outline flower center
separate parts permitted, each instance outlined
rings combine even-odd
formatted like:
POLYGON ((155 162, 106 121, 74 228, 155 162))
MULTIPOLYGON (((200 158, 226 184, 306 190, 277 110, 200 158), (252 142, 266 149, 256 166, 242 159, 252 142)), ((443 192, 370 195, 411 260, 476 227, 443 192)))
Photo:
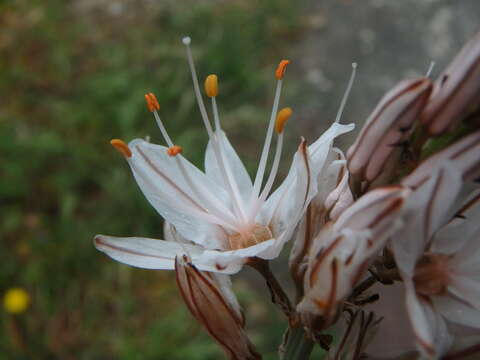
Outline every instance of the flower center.
POLYGON ((258 224, 254 224, 250 231, 244 233, 240 233, 236 232, 228 236, 228 240, 230 244, 231 249, 234 250, 249 247, 273 238, 273 234, 268 226, 258 224))
POLYGON ((426 252, 419 260, 416 265, 415 270, 414 278, 413 278, 416 290, 420 294, 428 296, 435 295, 440 295, 445 293, 450 280, 449 273, 449 255, 430 253, 426 252))

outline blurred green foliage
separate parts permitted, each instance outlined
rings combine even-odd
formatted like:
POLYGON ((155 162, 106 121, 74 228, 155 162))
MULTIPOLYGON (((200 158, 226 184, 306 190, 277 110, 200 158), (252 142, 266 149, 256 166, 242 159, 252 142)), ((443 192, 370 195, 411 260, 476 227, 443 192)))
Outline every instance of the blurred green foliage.
MULTIPOLYGON (((91 240, 94 234, 161 236, 162 220, 142 197, 122 158, 107 143, 113 137, 128 139, 150 135, 153 142, 159 142, 159 133, 144 104, 143 93, 154 91, 162 105, 162 115, 175 142, 184 146, 186 156, 201 165, 206 139, 195 104, 181 38, 185 33, 192 36, 194 53, 201 78, 211 72, 219 74, 224 128, 234 133, 234 142, 244 149, 260 140, 252 126, 267 117, 273 87, 272 74, 281 52, 296 33, 297 4, 287 0, 197 1, 111 1, 19 0, 0 2, 0 96, 0 294, 14 286, 24 287, 31 294, 32 304, 28 312, 16 317, 2 312, 0 316, 0 349, 2 358, 15 359, 213 359, 222 357, 219 349, 193 320, 180 299, 171 273, 137 270, 118 264, 94 250, 91 240)), ((245 285, 239 296, 246 308, 254 341, 268 358, 274 358, 284 324, 265 310, 265 298, 256 298, 245 285)), ((254 152, 247 159, 256 160, 254 152)))

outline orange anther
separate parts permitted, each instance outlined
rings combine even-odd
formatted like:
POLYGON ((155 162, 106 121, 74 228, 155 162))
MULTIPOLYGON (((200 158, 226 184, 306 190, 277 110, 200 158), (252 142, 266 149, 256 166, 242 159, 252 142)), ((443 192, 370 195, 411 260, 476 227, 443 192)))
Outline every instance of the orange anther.
POLYGON ((111 145, 123 155, 128 158, 132 156, 132 153, 127 144, 123 141, 119 139, 112 139, 110 142, 111 145))
POLYGON ((173 157, 174 156, 179 155, 177 154, 182 153, 183 149, 182 147, 177 145, 173 145, 172 147, 168 148, 167 153, 168 155, 173 157))
POLYGON ((217 75, 213 74, 211 74, 206 78, 204 86, 205 87, 205 91, 208 97, 214 97, 218 95, 218 80, 217 75))
POLYGON ((288 60, 281 60, 275 72, 275 76, 277 80, 279 80, 283 79, 287 65, 291 62, 288 60))
POLYGON ((293 113, 291 108, 287 107, 288 108, 284 108, 278 112, 277 118, 275 124, 275 131, 279 134, 283 132, 286 123, 292 114, 293 113))
POLYGON ((153 93, 147 93, 149 94, 145 94, 145 98, 147 105, 148 110, 151 112, 152 112, 160 110, 160 106, 156 97, 153 93))

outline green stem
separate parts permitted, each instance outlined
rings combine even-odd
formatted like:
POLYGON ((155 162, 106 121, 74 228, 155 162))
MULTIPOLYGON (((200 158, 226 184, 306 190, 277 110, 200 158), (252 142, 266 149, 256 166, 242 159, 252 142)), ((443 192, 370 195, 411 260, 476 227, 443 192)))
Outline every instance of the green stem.
POLYGON ((284 347, 284 351, 282 356, 282 360, 308 360, 312 351, 314 346, 314 342, 307 337, 305 332, 302 326, 294 328, 290 328, 288 335, 287 342, 284 347))
POLYGON ((289 299, 287 295, 284 291, 282 287, 270 269, 268 261, 258 258, 251 258, 249 264, 252 267, 256 270, 263 276, 266 281, 267 286, 270 292, 272 298, 272 302, 277 305, 286 316, 290 323, 293 312, 293 308, 289 299))

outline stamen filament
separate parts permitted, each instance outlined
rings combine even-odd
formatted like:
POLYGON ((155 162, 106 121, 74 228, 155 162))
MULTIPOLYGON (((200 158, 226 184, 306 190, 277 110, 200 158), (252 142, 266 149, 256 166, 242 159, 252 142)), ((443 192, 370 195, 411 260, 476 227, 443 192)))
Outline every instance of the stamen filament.
POLYGON ((157 124, 165 141, 169 148, 173 147, 175 145, 174 144, 167 132, 165 127, 162 122, 160 117, 157 111, 153 111, 154 116, 157 124))
POLYGON ((429 78, 432 72, 435 65, 435 62, 433 61, 431 61, 428 69, 425 75, 426 78, 429 78))
POLYGON ((356 75, 357 63, 352 63, 352 70, 351 74, 346 90, 342 99, 341 102, 339 109, 336 116, 335 123, 339 123, 340 120, 342 116, 346 103, 347 100, 353 85, 354 80, 356 75))
POLYGON ((265 186, 263 189, 259 199, 263 202, 269 194, 278 171, 280 161, 283 145, 283 139, 284 135, 282 131, 278 136, 273 164, 272 167, 269 177, 265 186))
POLYGON ((263 180, 270 147, 274 128, 275 121, 277 114, 281 92, 283 79, 278 79, 276 87, 274 101, 270 118, 266 136, 259 164, 254 183, 251 201, 258 197, 263 180))
POLYGON ((230 192, 233 197, 233 203, 237 205, 239 213, 244 221, 248 220, 247 219, 247 215, 244 210, 244 206, 237 183, 233 175, 228 161, 224 157, 226 149, 224 149, 223 144, 219 140, 221 128, 216 100, 215 96, 211 97, 214 120, 216 132, 215 137, 218 147, 220 160, 219 164, 222 170, 222 172, 226 174, 225 182, 230 190, 230 192))
POLYGON ((218 133, 221 129, 221 125, 219 120, 218 109, 216 101, 216 97, 213 97, 211 98, 213 111, 214 119, 215 129, 218 133))
POLYGON ((182 41, 186 48, 188 62, 192 77, 194 87, 194 91, 203 121, 205 126, 213 148, 215 156, 221 172, 224 178, 224 182, 228 192, 230 193, 234 209, 238 216, 244 221, 246 220, 246 216, 240 203, 241 200, 234 190, 234 179, 228 173, 224 162, 220 152, 219 142, 213 131, 211 124, 208 117, 201 93, 190 47, 191 38, 185 37, 182 41))

